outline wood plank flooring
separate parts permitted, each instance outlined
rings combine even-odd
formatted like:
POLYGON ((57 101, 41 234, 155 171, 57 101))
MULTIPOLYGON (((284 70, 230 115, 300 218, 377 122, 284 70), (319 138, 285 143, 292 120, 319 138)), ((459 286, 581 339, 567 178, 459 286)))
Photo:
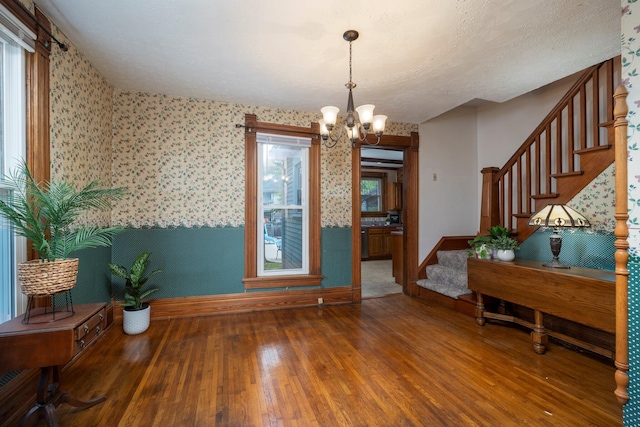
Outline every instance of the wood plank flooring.
POLYGON ((361 304, 223 315, 153 322, 149 331, 140 336, 125 336, 117 324, 85 356, 63 373, 63 388, 83 399, 105 394, 107 401, 84 411, 62 405, 58 411, 60 426, 380 426, 401 425, 436 426, 621 426, 622 412, 613 398, 613 364, 551 342, 545 355, 534 354, 526 331, 493 323, 481 328, 473 320, 452 310, 400 295, 366 300, 361 304))

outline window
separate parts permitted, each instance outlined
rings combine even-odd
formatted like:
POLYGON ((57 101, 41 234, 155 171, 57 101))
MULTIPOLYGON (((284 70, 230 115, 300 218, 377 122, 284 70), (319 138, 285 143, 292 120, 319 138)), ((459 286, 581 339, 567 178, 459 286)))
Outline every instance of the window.
POLYGON ((361 184, 360 195, 361 211, 363 216, 374 215, 386 214, 385 198, 386 174, 382 173, 367 172, 363 172, 361 178, 361 184))
POLYGON ((309 128, 259 122, 254 114, 246 114, 245 119, 245 247, 244 259, 245 271, 243 280, 245 289, 285 288, 308 286, 317 286, 321 284, 320 169, 321 142, 319 138, 319 125, 313 122, 309 128))
POLYGON ((310 139, 257 133, 258 149, 258 170, 257 179, 259 199, 257 217, 264 220, 264 230, 258 228, 257 247, 258 276, 293 274, 309 274, 308 228, 308 209, 307 204, 309 156, 310 139))
MULTIPOLYGON (((0 176, 4 176, 18 165, 25 157, 25 118, 26 114, 25 97, 25 64, 24 51, 10 38, 0 32, 0 176)), ((24 238, 15 236, 6 224, 0 222, 0 323, 8 320, 22 312, 24 302, 21 294, 17 288, 16 268, 18 263, 26 259, 26 243, 24 238)), ((10 196, 9 190, 3 187, 0 180, 0 197, 4 200, 10 196)))

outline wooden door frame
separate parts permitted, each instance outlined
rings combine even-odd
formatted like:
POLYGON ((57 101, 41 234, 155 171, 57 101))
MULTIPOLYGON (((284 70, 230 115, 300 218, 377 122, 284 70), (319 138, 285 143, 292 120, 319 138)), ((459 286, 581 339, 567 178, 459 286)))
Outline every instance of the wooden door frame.
MULTIPOLYGON (((403 234, 403 246, 404 254, 403 261, 404 279, 402 285, 404 295, 418 296, 417 279, 418 281, 418 194, 419 136, 417 132, 412 132, 410 136, 382 135, 379 146, 387 148, 403 149, 403 166, 404 170, 402 186, 403 208, 402 212, 403 234)), ((362 300, 361 283, 361 231, 360 190, 361 168, 361 143, 356 143, 352 151, 352 301, 359 304, 362 300)), ((375 143, 375 138, 370 135, 370 139, 375 143)))

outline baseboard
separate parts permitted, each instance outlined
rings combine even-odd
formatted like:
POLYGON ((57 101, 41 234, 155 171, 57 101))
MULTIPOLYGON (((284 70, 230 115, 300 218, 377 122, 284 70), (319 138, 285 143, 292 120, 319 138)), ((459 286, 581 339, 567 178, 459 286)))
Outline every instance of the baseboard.
MULTIPOLYGON (((279 291, 251 292, 239 294, 214 295, 187 297, 160 299, 149 301, 152 307, 151 312, 151 320, 161 320, 184 317, 193 317, 216 314, 234 313, 287 308, 317 306, 320 297, 325 305, 353 303, 352 287, 346 285, 345 287, 285 290, 279 291)), ((114 322, 121 324, 123 308, 116 304, 114 308, 114 322)))
POLYGON ((447 307, 456 310, 456 300, 453 298, 422 287, 418 286, 419 292, 418 297, 425 299, 427 301, 435 303, 439 305, 447 307))
POLYGON ((475 318, 475 312, 476 304, 475 295, 471 293, 459 296, 457 300, 453 298, 419 286, 419 292, 418 297, 430 302, 453 309, 460 313, 472 318, 475 318))
POLYGON ((475 311, 477 302, 476 297, 474 293, 470 293, 468 294, 460 295, 456 301, 455 306, 455 310, 471 318, 475 318, 475 311))

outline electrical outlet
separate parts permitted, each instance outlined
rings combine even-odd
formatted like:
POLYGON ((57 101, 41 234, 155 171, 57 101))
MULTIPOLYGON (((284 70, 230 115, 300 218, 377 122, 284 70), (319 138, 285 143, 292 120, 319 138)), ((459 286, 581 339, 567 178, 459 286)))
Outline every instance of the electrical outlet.
POLYGON ((437 181, 437 173, 433 173, 433 181, 437 181))
POLYGON ((319 299, 318 297, 318 302, 319 306, 321 304, 323 304, 323 298, 321 297, 319 299))

